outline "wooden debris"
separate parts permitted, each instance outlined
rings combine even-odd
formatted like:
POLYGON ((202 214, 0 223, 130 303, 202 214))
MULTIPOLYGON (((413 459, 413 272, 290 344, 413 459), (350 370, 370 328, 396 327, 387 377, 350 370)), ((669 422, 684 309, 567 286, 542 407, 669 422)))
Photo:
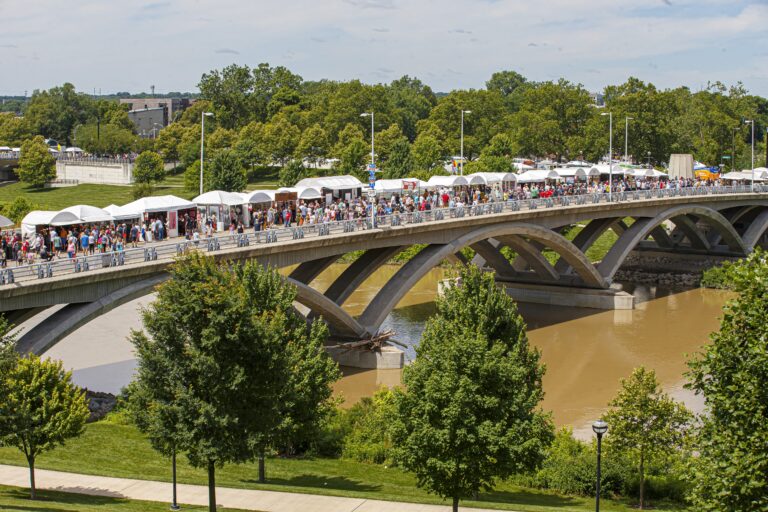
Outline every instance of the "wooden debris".
POLYGON ((396 332, 390 330, 390 331, 381 332, 370 338, 352 342, 341 343, 335 346, 341 348, 351 350, 364 350, 376 352, 380 352, 382 347, 386 344, 395 333, 396 332))

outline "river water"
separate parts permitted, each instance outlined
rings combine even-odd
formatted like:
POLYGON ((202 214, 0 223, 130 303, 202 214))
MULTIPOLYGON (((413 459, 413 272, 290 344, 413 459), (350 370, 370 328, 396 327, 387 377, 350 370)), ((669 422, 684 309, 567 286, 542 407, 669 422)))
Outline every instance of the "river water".
MULTIPOLYGON (((706 343, 710 332, 718 328, 721 308, 729 296, 723 292, 699 289, 676 291, 650 286, 624 287, 636 296, 636 309, 631 311, 610 311, 529 304, 518 306, 528 326, 528 334, 531 344, 540 350, 547 370, 544 380, 545 398, 541 406, 552 413, 557 426, 571 425, 578 437, 589 437, 591 422, 600 415, 619 387, 619 379, 628 376, 634 368, 642 365, 655 370, 664 389, 696 411, 702 408, 701 400, 683 388, 687 358, 706 343)), ((90 389, 115 393, 130 380, 136 363, 126 338, 131 329, 140 328, 139 308, 153 299, 151 295, 128 303, 98 318, 67 337, 45 354, 63 360, 77 384, 90 389)), ((443 268, 433 270, 415 286, 386 320, 383 329, 395 330, 397 340, 407 345, 406 358, 412 360, 426 319, 435 312, 434 301, 438 281, 445 277, 443 268)), ((344 397, 347 406, 372 393, 380 386, 395 386, 400 382, 401 370, 364 370, 344 368, 344 377, 335 386, 336 393, 344 397)), ((345 303, 345 309, 353 315, 361 313, 369 301, 399 267, 385 266, 367 280, 345 303)), ((321 292, 346 268, 340 264, 331 266, 312 283, 321 292)))

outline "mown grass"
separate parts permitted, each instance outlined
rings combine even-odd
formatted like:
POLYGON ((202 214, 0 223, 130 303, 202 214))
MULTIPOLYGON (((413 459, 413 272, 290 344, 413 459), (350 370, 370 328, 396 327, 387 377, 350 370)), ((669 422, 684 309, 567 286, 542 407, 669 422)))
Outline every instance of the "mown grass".
MULTIPOLYGON (((255 464, 227 465, 217 472, 217 485, 236 488, 259 489, 421 503, 445 503, 441 500, 417 488, 413 476, 396 468, 331 458, 271 458, 266 462, 268 484, 257 484, 257 468, 255 464)), ((170 462, 152 450, 147 440, 132 426, 100 422, 89 425, 82 436, 53 451, 40 456, 36 465, 40 468, 88 474, 165 481, 170 479, 170 462)), ((537 490, 522 488, 502 481, 493 492, 481 493, 479 499, 461 503, 466 506, 525 511, 585 511, 594 509, 593 499, 564 496, 537 490)), ((190 467, 184 457, 179 457, 178 480, 184 483, 206 485, 206 471, 190 467)), ((19 465, 26 464, 18 449, 0 448, 0 463, 19 465)), ((607 511, 630 511, 629 501, 606 500, 602 508, 607 511)), ((657 510, 681 510, 656 503, 657 510)))
MULTIPOLYGON (((89 512, 93 511, 106 512, 166 512, 170 504, 146 501, 129 500, 121 498, 102 496, 95 496, 44 490, 37 490, 38 498, 33 501, 29 499, 29 490, 4 486, 0 486, 0 510, 8 511, 47 512, 89 512)), ((188 505, 184 504, 182 508, 186 511, 206 511, 208 507, 188 505)), ((219 510, 229 510, 235 512, 240 509, 229 509, 219 508, 219 510)))

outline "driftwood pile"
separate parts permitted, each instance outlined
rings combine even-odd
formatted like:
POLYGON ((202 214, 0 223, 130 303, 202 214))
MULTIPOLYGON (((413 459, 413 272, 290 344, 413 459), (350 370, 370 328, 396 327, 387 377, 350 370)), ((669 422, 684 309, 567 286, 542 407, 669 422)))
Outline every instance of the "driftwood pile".
POLYGON ((359 350, 377 352, 381 352, 382 346, 386 345, 388 341, 391 341, 392 336, 394 336, 395 332, 390 330, 390 331, 381 332, 370 338, 351 342, 347 342, 338 344, 337 347, 350 350, 359 350))

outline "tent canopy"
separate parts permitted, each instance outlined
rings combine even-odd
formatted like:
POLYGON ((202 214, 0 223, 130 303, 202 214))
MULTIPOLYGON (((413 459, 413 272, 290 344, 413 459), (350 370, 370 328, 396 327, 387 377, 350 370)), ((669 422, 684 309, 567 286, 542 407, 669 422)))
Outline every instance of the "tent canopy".
POLYGON ((459 175, 452 175, 450 176, 433 176, 428 180, 427 185, 431 187, 453 187, 467 185, 469 184, 468 180, 464 177, 459 175))
POLYGON ((404 189, 404 182, 416 183, 416 188, 426 188, 428 183, 416 178, 404 178, 402 179, 380 179, 375 182, 375 192, 378 194, 401 193, 404 189))
POLYGON ((564 178, 569 177, 582 179, 586 179, 587 175, 587 171, 583 168, 579 167, 561 167, 559 168, 551 169, 560 177, 564 178))
POLYGON ((297 194, 297 199, 302 200, 310 200, 323 198, 319 188, 308 186, 297 186, 295 187, 284 187, 277 190, 278 193, 283 193, 288 192, 297 194))
POLYGON ((553 170, 532 170, 521 173, 519 176, 518 174, 517 183, 526 183, 543 182, 547 179, 559 179, 559 174, 553 170))
POLYGON ((111 204, 103 209, 110 214, 114 220, 118 221, 122 220, 135 219, 141 216, 140 212, 127 210, 126 208, 111 204))
POLYGON ((162 196, 155 196, 142 198, 127 204, 120 208, 124 212, 136 213, 140 215, 144 213, 171 211, 196 208, 196 204, 181 198, 171 195, 166 195, 162 196))
POLYGON ((77 147, 69 147, 65 149, 65 152, 70 153, 82 153, 84 152, 81 148, 77 147))
POLYGON ((607 175, 611 174, 616 175, 623 175, 628 172, 626 169, 617 164, 613 164, 612 171, 608 164, 597 164, 590 169, 590 176, 596 169, 599 174, 603 175, 607 175))
POLYGON ((325 189, 336 190, 345 190, 359 188, 363 186, 362 182, 355 177, 350 175, 346 175, 342 176, 336 176, 307 178, 303 179, 295 185, 296 188, 309 187, 319 190, 325 189))
POLYGON ((0 215, 0 228, 13 226, 15 224, 13 221, 6 217, 2 215, 0 215))
POLYGON ((486 185, 490 185, 502 182, 513 182, 517 181, 517 175, 513 173, 497 172, 480 172, 464 176, 469 180, 470 185, 482 184, 486 185), (480 182, 477 180, 483 180, 480 182))
MULTIPOLYGON (((752 172, 748 171, 736 171, 725 174, 720 178, 724 180, 737 181, 752 181, 753 177, 752 172)), ((766 180, 760 174, 756 172, 754 175, 754 181, 759 183, 766 180)))
POLYGON ((31 226, 46 225, 62 226, 63 225, 76 224, 80 222, 78 218, 74 213, 65 211, 46 211, 36 210, 27 214, 22 220, 22 224, 31 226))
POLYGON ((652 178, 667 177, 667 174, 664 173, 655 169, 649 168, 632 169, 632 175, 639 178, 652 178))
POLYGON ((78 218, 78 222, 85 223, 112 222, 113 218, 110 213, 103 209, 87 205, 75 205, 61 210, 61 213, 68 212, 72 213, 78 218))
POLYGON ((235 206, 244 204, 243 196, 239 193, 214 190, 197 196, 192 201, 198 205, 220 205, 235 206))
POLYGON ((241 193, 244 203, 266 203, 274 201, 275 195, 275 190, 253 190, 255 191, 241 193))

